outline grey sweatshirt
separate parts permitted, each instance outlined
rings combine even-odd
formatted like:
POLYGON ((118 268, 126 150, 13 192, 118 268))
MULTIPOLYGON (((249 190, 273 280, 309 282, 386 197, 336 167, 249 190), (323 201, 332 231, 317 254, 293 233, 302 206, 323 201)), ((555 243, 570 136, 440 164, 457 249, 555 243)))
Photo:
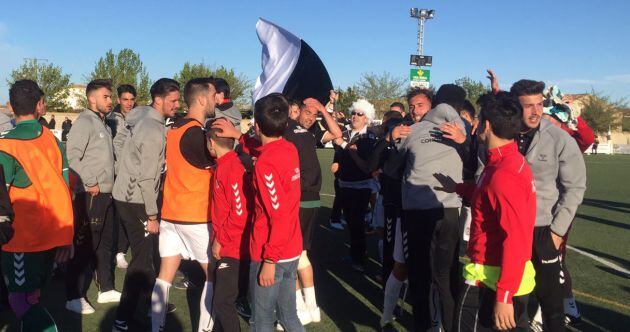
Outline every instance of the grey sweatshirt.
POLYGON ((236 128, 240 130, 240 126, 242 118, 242 115, 240 111, 233 102, 229 102, 230 105, 225 105, 230 107, 224 110, 217 107, 215 110, 215 118, 225 118, 231 122, 236 128))
POLYGON ((115 165, 116 173, 117 175, 120 160, 124 144, 129 136, 129 130, 126 125, 126 121, 124 115, 119 112, 111 112, 107 117, 106 121, 112 132, 114 153, 115 157, 115 165))
POLYGON ((568 230, 578 208, 582 201, 586 187, 586 168, 582 153, 574 139, 566 132, 545 119, 542 119, 538 132, 534 136, 526 154, 526 158, 532 170, 535 180, 537 200, 537 214, 535 226, 546 226, 551 225, 551 229, 556 235, 564 236, 568 230))
POLYGON ((130 136, 125 142, 119 161, 118 171, 113 192, 114 199, 123 202, 143 204, 147 215, 152 216, 158 214, 157 200, 161 175, 164 165, 166 133, 165 121, 163 115, 150 106, 139 106, 130 111, 126 118, 127 125, 130 130, 130 136))
POLYGON ((441 187, 440 183, 435 176, 436 173, 450 177, 457 183, 462 182, 463 163, 460 154, 461 146, 448 139, 442 138, 439 126, 447 122, 454 122, 464 128, 464 124, 455 109, 447 104, 440 104, 428 112, 421 121, 412 125, 410 134, 397 145, 398 155, 405 163, 402 182, 402 207, 406 210, 416 210, 438 208, 461 208, 461 200, 456 193, 447 193, 435 190, 434 187, 441 187))
POLYGON ((75 121, 67 136, 66 151, 70 169, 78 175, 79 181, 75 187, 75 192, 83 192, 88 187, 98 185, 101 193, 111 193, 114 185, 114 155, 110 128, 106 124, 104 120, 95 112, 86 108, 78 117, 75 121))

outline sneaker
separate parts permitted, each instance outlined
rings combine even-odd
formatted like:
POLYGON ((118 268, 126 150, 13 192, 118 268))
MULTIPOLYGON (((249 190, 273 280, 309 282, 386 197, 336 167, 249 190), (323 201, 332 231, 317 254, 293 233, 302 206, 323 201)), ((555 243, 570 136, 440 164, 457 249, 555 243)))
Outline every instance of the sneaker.
POLYGON ((74 299, 66 302, 66 306, 65 306, 67 310, 72 311, 79 314, 85 314, 83 315, 91 314, 95 312, 95 310, 85 298, 77 298, 79 299, 74 299))
POLYGON ((251 308, 247 300, 245 299, 237 299, 236 303, 235 301, 235 306, 237 313, 246 318, 251 318, 252 314, 251 313, 251 308))
POLYGON ((329 221, 330 225, 331 228, 339 230, 344 230, 344 228, 341 221, 337 220, 330 219, 329 221))
POLYGON ((542 324, 534 320, 532 320, 532 321, 530 324, 530 331, 535 332, 544 332, 542 324))
POLYGON ((316 307, 312 309, 307 309, 309 312, 311 319, 311 320, 313 323, 317 323, 321 322, 321 315, 320 308, 318 307, 316 307))
POLYGON ((122 252, 120 252, 116 254, 116 257, 117 267, 121 269, 127 269, 129 264, 128 263, 125 258, 125 254, 122 252))
POLYGON ((127 321, 115 320, 112 330, 112 332, 125 332, 129 330, 128 326, 126 322, 127 321))
POLYGON ((297 310, 297 314, 300 321, 303 326, 310 324, 312 322, 312 318, 310 313, 309 310, 297 310))
POLYGON ((104 292, 99 292, 97 300, 98 303, 116 303, 120 302, 121 294, 121 293, 115 290, 112 290, 104 292))

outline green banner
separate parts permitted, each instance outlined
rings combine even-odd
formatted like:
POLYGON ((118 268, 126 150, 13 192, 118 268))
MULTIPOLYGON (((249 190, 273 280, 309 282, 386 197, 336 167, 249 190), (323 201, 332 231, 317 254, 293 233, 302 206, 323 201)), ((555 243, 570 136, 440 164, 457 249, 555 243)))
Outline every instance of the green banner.
POLYGON ((415 82, 430 82, 430 70, 425 69, 421 69, 413 68, 415 69, 410 69, 410 81, 415 82))

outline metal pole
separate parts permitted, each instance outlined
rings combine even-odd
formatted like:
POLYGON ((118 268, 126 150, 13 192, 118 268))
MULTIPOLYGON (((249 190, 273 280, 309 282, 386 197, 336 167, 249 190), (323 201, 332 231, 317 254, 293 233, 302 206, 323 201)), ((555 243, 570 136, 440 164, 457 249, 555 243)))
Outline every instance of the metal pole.
POLYGON ((423 55, 423 49, 424 31, 425 18, 421 17, 419 18, 418 19, 418 53, 419 55, 423 55))

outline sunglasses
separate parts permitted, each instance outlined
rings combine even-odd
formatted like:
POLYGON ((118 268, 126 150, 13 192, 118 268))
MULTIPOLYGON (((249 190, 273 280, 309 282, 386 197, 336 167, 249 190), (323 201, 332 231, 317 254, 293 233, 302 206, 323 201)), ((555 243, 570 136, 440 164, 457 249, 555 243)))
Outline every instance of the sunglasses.
POLYGON ((363 112, 358 112, 352 111, 354 112, 351 112, 352 117, 353 116, 355 115, 359 116, 363 116, 366 114, 363 112))

